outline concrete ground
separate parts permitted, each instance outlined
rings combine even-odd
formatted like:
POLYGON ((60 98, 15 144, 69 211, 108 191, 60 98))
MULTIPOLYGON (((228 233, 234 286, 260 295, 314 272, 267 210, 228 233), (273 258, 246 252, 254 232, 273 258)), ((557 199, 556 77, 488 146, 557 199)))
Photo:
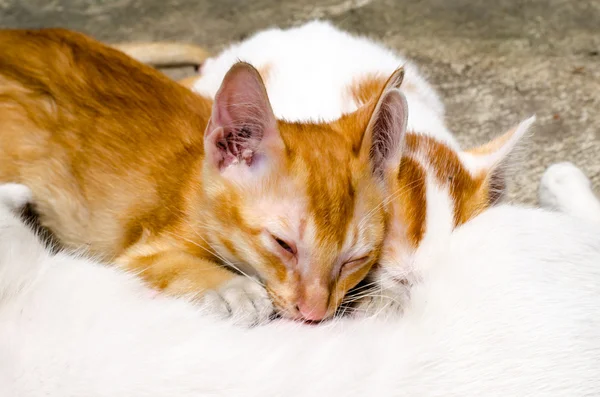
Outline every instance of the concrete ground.
POLYGON ((329 18, 342 28, 377 38, 415 60, 441 93, 447 106, 448 123, 465 147, 481 143, 535 112, 538 122, 515 174, 511 197, 517 201, 535 203, 539 177, 545 168, 553 162, 569 160, 580 166, 593 181, 595 188, 600 189, 600 2, 596 0, 389 0, 326 0, 322 1, 240 0, 0 0, 0 27, 30 28, 60 26, 82 31, 104 41, 167 39, 198 43, 216 52, 229 42, 242 39, 253 32, 271 26, 290 26, 315 18, 329 18))

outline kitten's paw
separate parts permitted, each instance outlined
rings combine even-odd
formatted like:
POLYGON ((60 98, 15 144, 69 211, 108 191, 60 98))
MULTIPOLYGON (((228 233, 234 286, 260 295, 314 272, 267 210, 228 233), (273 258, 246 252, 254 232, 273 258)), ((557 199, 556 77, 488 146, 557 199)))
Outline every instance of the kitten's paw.
POLYGON ((32 201, 32 192, 27 186, 19 184, 11 183, 4 184, 0 184, 0 204, 10 211, 18 210, 22 208, 27 204, 32 201))
POLYGON ((262 323, 268 321, 274 310, 273 304, 266 290, 257 280, 242 276, 237 276, 217 290, 208 291, 201 297, 199 302, 202 308, 212 314, 225 319, 231 319, 237 324, 250 326, 262 323))
POLYGON ((539 195, 540 204, 544 207, 559 210, 564 207, 568 207, 573 199, 574 200, 573 194, 590 189, 590 182, 580 169, 568 161, 554 164, 547 168, 542 177, 540 182, 539 195))
POLYGON ((551 165, 545 172, 541 178, 539 190, 539 201, 541 206, 548 209, 557 210, 575 216, 585 218, 597 218, 600 214, 600 203, 594 194, 591 189, 591 182, 581 170, 570 162, 564 162, 551 165))
POLYGON ((353 310, 353 316, 361 318, 368 317, 375 317, 379 318, 396 317, 401 315, 408 304, 409 294, 409 287, 403 285, 396 288, 382 288, 374 290, 372 294, 368 294, 355 303, 353 310))

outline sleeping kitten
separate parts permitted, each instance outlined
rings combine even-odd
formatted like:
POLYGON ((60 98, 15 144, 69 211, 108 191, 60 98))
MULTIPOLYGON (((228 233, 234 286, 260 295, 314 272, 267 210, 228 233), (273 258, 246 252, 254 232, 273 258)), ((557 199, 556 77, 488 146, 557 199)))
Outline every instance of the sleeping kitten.
POLYGON ((506 206, 496 207, 455 229, 413 264, 423 270, 421 281, 412 288, 410 302, 402 318, 335 321, 312 327, 282 321, 247 330, 202 315, 196 305, 162 296, 152 297, 139 279, 114 268, 64 254, 50 255, 31 233, 5 206, 18 207, 28 200, 26 188, 0 185, 0 389, 3 397, 63 397, 84 395, 89 397, 228 396, 384 396, 579 397, 600 395, 600 382, 597 371, 600 366, 600 225, 545 211, 506 206))
MULTIPOLYGON (((195 82, 185 81, 195 92, 210 97, 214 96, 227 70, 239 59, 248 62, 257 68, 261 74, 276 116, 283 119, 305 123, 317 120, 333 120, 361 108, 378 96, 389 75, 400 65, 404 65, 405 76, 401 89, 408 102, 408 133, 401 153, 387 161, 383 175, 388 184, 388 195, 381 206, 385 207, 389 220, 379 267, 371 277, 377 292, 376 302, 365 298, 361 305, 394 303, 398 300, 386 299, 385 286, 389 275, 385 268, 392 268, 393 277, 404 279, 412 273, 414 259, 422 245, 426 250, 453 230, 500 200, 506 188, 505 172, 510 163, 510 155, 535 119, 530 118, 497 138, 477 148, 462 151, 454 135, 445 127, 443 105, 437 94, 414 65, 373 40, 341 31, 328 22, 315 21, 289 29, 269 29, 231 46, 215 57, 205 60, 195 82)), ((165 51, 163 60, 158 52, 148 53, 146 61, 166 63, 169 53, 165 51)), ((387 119, 390 128, 398 130, 404 127, 400 116, 387 119)))
POLYGON ((204 295, 203 302, 223 314, 246 313, 250 322, 269 317, 273 308, 265 288, 283 316, 316 320, 331 316, 347 290, 363 279, 380 252, 384 229, 384 209, 379 206, 385 190, 382 167, 399 152, 403 129, 392 129, 383 121, 406 110, 400 94, 391 86, 381 97, 385 107, 374 101, 332 122, 298 123, 276 120, 260 76, 249 64, 237 63, 228 70, 212 100, 193 94, 156 71, 82 35, 64 30, 0 30, 0 180, 21 183, 30 187, 43 225, 51 229, 68 248, 83 248, 96 257, 112 260, 139 275, 154 287, 176 295, 197 295, 214 288, 219 292, 204 295), (225 265, 244 273, 247 277, 234 275, 225 265))

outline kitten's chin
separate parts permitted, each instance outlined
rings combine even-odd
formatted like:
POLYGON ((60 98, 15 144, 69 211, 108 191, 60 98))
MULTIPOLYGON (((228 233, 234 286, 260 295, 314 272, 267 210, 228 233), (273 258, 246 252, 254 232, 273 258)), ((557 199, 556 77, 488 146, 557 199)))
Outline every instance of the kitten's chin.
POLYGON ((293 310, 285 308, 278 308, 278 315, 277 313, 278 319, 284 320, 289 322, 300 323, 310 323, 315 321, 308 320, 303 317, 300 312, 293 310))
MULTIPOLYGON (((323 324, 323 322, 312 322, 300 321, 281 317, 279 317, 272 320, 268 325, 273 326, 280 328, 288 327, 291 329, 298 329, 298 327, 307 328, 315 328, 323 324)), ((329 321, 326 321, 325 324, 329 324, 329 321)))

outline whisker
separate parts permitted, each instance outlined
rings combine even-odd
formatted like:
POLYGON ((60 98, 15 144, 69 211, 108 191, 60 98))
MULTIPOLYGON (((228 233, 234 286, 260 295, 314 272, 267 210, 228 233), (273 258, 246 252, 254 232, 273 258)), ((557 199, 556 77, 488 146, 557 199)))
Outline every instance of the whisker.
POLYGON ((424 178, 423 177, 413 180, 412 182, 406 185, 400 187, 395 191, 390 194, 386 197, 376 206, 368 212, 363 217, 359 223, 358 228, 361 229, 364 225, 374 214, 377 210, 386 205, 411 188, 416 184, 420 182, 424 178))
POLYGON ((209 248, 205 247, 198 243, 185 237, 172 232, 167 232, 174 237, 182 239, 200 248, 213 255, 219 259, 223 262, 237 271, 244 276, 261 286, 265 288, 265 285, 254 277, 252 277, 240 269, 235 264, 228 260, 216 251, 208 241, 198 233, 192 229, 197 236, 201 239, 207 244, 209 248))

